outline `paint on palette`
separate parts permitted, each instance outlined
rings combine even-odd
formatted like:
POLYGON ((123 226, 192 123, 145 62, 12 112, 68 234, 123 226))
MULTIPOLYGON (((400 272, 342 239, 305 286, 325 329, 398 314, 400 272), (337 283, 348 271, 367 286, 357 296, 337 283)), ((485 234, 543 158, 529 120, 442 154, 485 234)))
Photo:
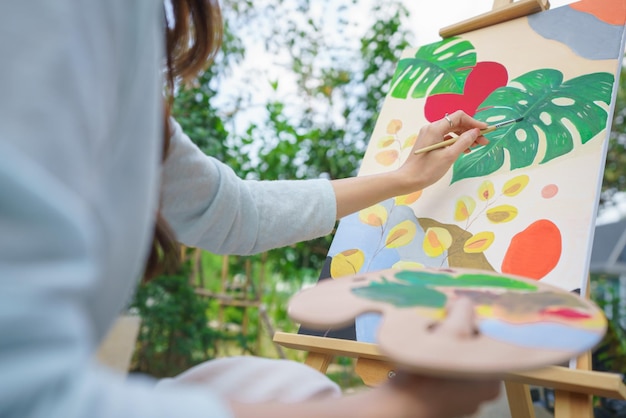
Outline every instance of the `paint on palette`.
MULTIPOLYGON (((581 344, 586 345, 597 342, 599 325, 604 323, 600 313, 593 310, 581 300, 566 293, 541 290, 528 282, 517 280, 509 276, 481 273, 467 273, 455 275, 425 270, 405 270, 396 272, 393 277, 371 282, 367 286, 351 288, 351 292, 358 297, 379 303, 389 304, 399 309, 414 308, 420 315, 435 318, 442 318, 445 314, 445 308, 449 301, 461 297, 471 300, 478 315, 478 329, 483 335, 505 342, 531 348, 566 350, 581 344), (560 335, 555 340, 554 335, 560 335)), ((370 325, 381 317, 368 313, 365 318, 370 325)), ((357 331, 368 333, 366 329, 357 331)))

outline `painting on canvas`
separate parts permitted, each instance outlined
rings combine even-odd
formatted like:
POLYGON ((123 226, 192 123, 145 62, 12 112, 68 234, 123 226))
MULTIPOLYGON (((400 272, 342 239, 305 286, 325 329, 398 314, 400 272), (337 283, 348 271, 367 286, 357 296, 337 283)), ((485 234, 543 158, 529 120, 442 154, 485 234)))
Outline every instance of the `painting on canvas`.
MULTIPOLYGON (((523 117, 522 121, 487 134, 490 143, 460 157, 449 172, 437 183, 421 191, 385 201, 342 219, 329 250, 326 272, 332 278, 389 268, 418 267, 454 267, 478 269, 526 277, 568 290, 584 288, 587 277, 590 249, 613 110, 613 104, 624 47, 624 25, 626 21, 626 3, 622 0, 585 0, 575 3, 440 41, 403 52, 361 166, 359 176, 397 169, 411 151, 421 127, 459 109, 488 124, 523 117)), ((357 319, 357 340, 373 341, 374 317, 357 319)))

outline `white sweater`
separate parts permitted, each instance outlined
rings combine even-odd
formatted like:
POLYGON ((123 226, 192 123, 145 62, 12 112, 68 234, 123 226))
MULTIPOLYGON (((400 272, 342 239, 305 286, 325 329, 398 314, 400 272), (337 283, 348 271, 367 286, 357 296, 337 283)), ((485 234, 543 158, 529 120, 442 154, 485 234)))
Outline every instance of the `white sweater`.
MULTIPOLYGON (((92 362, 93 352, 136 287, 148 249, 159 196, 161 131, 162 2, 154 0, 103 0, 5 1, 0 8, 0 186, 0 416, 4 418, 45 417, 79 418, 122 417, 230 417, 223 401, 199 389, 167 387, 154 394, 152 382, 126 381, 92 362)), ((165 214, 183 242, 223 253, 251 253, 329 233, 334 223, 336 205, 330 182, 319 180, 295 182, 243 182, 219 162, 203 155, 176 126, 171 152, 162 171, 162 202, 165 214)))

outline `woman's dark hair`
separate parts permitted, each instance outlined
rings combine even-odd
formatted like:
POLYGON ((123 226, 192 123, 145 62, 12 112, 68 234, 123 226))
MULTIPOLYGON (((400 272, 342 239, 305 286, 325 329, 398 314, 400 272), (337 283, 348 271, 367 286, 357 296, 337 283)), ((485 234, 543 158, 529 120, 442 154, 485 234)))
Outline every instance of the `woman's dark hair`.
MULTIPOLYGON (((168 4, 164 4, 164 19, 166 71, 166 94, 164 106, 163 161, 167 158, 170 140, 170 134, 169 117, 173 99, 175 82, 187 83, 192 80, 212 62, 220 48, 222 40, 223 28, 222 18, 219 5, 217 0, 170 0, 168 4)), ((179 247, 173 232, 160 212, 157 217, 152 245, 144 273, 144 282, 159 274, 170 271, 177 266, 180 254, 179 247)))

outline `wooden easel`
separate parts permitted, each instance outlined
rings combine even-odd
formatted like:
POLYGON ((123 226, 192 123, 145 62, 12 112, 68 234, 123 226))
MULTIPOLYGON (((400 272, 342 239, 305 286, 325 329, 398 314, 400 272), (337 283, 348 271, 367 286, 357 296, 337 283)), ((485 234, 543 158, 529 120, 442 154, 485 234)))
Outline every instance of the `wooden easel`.
MULTIPOLYGON (((595 372, 591 370, 591 353, 586 353, 576 360, 576 368, 553 366, 538 370, 505 374, 504 379, 509 406, 512 418, 534 418, 535 414, 529 389, 529 385, 553 388, 555 392, 555 402, 554 409, 556 418, 593 418, 592 395, 618 399, 626 399, 626 387, 622 382, 622 376, 615 373, 595 372)), ((394 376, 394 364, 378 350, 376 345, 347 340, 281 333, 276 333, 273 341, 289 348, 308 351, 306 364, 324 373, 335 355, 356 358, 356 372, 367 386, 375 386, 394 376)), ((589 297, 588 290, 585 296, 589 297)))
MULTIPOLYGON (((221 277, 220 288, 218 292, 213 292, 205 288, 204 275, 201 265, 201 249, 194 249, 191 277, 194 279, 195 293, 206 298, 216 300, 218 305, 218 315, 217 324, 224 332, 228 328, 225 317, 227 307, 236 308, 242 312, 242 322, 239 334, 245 338, 249 336, 250 316, 253 309, 258 313, 257 326, 258 331, 254 347, 249 349, 251 353, 260 353, 262 341, 262 328, 265 328, 270 337, 274 334, 274 329, 268 316, 266 308, 261 299, 265 278, 265 265, 267 257, 265 252, 261 257, 261 268, 256 280, 253 280, 252 261, 248 258, 243 259, 246 274, 233 276, 230 272, 230 264, 231 258, 227 256, 222 256, 221 277), (196 277, 199 283, 195 283, 196 277)), ((274 344, 277 353, 280 358, 286 358, 280 345, 274 344)))
MULTIPOLYGON (((512 418, 535 418, 529 387, 531 385, 551 388, 555 389, 555 418, 593 418, 592 395, 610 398, 626 400, 626 387, 622 381, 622 375, 612 373, 591 371, 591 353, 586 353, 576 360, 576 368, 553 366, 530 372, 510 373, 506 376, 505 385, 512 418)), ((354 341, 279 332, 274 335, 274 342, 288 348, 307 351, 306 364, 324 373, 335 356, 356 358, 356 372, 367 386, 375 386, 394 376, 393 364, 377 349, 376 345, 354 341)), ((441 29, 439 33, 442 39, 549 9, 549 0, 494 0, 492 10, 481 15, 441 29)), ((589 294, 587 285, 587 298, 589 294)))
POLYGON ((510 20, 549 9, 549 0, 519 0, 514 2, 511 0, 494 0, 492 10, 483 14, 441 29, 439 35, 443 38, 454 36, 474 30, 490 26, 510 20))
MULTIPOLYGON (((623 383, 619 374, 591 371, 590 356, 586 355, 579 359, 580 368, 575 369, 566 367, 554 366, 534 371, 507 374, 505 385, 512 418, 534 418, 535 416, 528 385, 547 387, 555 389, 555 418, 593 418, 591 395, 620 399, 626 399, 626 387, 623 383)), ((324 373, 335 356, 342 356, 356 358, 355 370, 367 386, 375 386, 394 376, 395 373, 393 363, 378 351, 377 345, 353 341, 285 333, 276 333, 273 340, 287 348, 308 351, 306 364, 324 373)))

